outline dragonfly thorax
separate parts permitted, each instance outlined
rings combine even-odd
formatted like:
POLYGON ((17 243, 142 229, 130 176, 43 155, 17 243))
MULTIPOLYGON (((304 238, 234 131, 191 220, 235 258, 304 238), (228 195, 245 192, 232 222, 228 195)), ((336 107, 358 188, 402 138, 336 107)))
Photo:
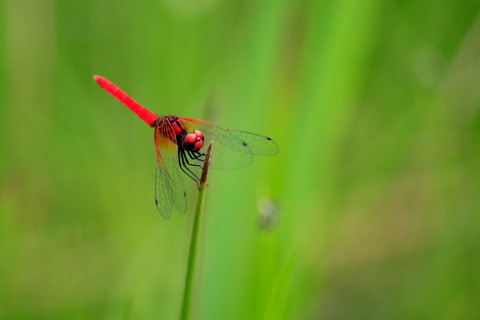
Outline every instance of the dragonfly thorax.
POLYGON ((185 132, 185 127, 183 123, 181 122, 177 116, 166 116, 167 119, 173 129, 175 136, 177 137, 184 132, 185 132))

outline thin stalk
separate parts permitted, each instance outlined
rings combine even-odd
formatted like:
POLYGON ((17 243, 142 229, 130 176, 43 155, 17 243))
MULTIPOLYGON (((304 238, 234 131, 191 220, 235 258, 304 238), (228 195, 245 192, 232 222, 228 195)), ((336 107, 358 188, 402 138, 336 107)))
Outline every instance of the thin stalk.
POLYGON ((185 283, 182 307, 180 317, 181 320, 188 320, 190 317, 190 313, 192 298, 192 292, 194 280, 196 263, 197 252, 199 241, 199 236, 203 215, 207 183, 206 183, 208 172, 210 154, 213 143, 212 140, 207 150, 201 177, 198 187, 199 192, 198 196, 196 209, 192 228, 192 232, 190 242, 189 252, 185 283))

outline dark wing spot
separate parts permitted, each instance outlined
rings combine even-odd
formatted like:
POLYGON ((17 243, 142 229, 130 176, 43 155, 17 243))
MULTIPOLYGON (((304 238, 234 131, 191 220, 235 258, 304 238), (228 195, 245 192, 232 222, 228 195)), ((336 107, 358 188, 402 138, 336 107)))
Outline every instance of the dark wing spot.
POLYGON ((269 137, 266 137, 267 140, 273 140, 269 137))
POLYGON ((186 197, 186 191, 183 191, 183 196, 186 197))
POLYGON ((158 205, 158 199, 155 199, 155 204, 158 205))
POLYGON ((247 145, 247 143, 243 141, 242 140, 242 145, 246 147, 247 145))

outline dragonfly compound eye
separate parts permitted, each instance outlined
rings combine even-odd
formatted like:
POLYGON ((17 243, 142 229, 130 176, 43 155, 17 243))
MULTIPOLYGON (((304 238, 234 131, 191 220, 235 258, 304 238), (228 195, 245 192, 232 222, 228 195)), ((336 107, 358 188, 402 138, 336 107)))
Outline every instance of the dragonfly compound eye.
POLYGON ((203 142, 204 139, 204 136, 202 132, 198 130, 194 130, 194 134, 198 137, 196 138, 201 138, 203 142))
POLYGON ((186 135, 185 136, 182 143, 182 147, 186 150, 193 151, 197 151, 202 147, 204 142, 204 137, 203 135, 200 131, 196 130, 194 132, 186 135))

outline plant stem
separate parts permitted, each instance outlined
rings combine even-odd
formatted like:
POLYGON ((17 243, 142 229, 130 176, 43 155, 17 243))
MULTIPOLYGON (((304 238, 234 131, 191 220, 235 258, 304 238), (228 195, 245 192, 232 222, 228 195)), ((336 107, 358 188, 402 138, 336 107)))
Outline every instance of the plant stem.
POLYGON ((199 191, 194 219, 192 228, 192 232, 190 242, 188 261, 186 275, 183 300, 180 318, 182 320, 188 320, 190 316, 191 303, 192 299, 191 297, 194 279, 199 236, 201 224, 203 216, 204 206, 206 191, 206 183, 208 171, 210 154, 213 143, 212 140, 207 150, 201 177, 198 187, 199 191))

